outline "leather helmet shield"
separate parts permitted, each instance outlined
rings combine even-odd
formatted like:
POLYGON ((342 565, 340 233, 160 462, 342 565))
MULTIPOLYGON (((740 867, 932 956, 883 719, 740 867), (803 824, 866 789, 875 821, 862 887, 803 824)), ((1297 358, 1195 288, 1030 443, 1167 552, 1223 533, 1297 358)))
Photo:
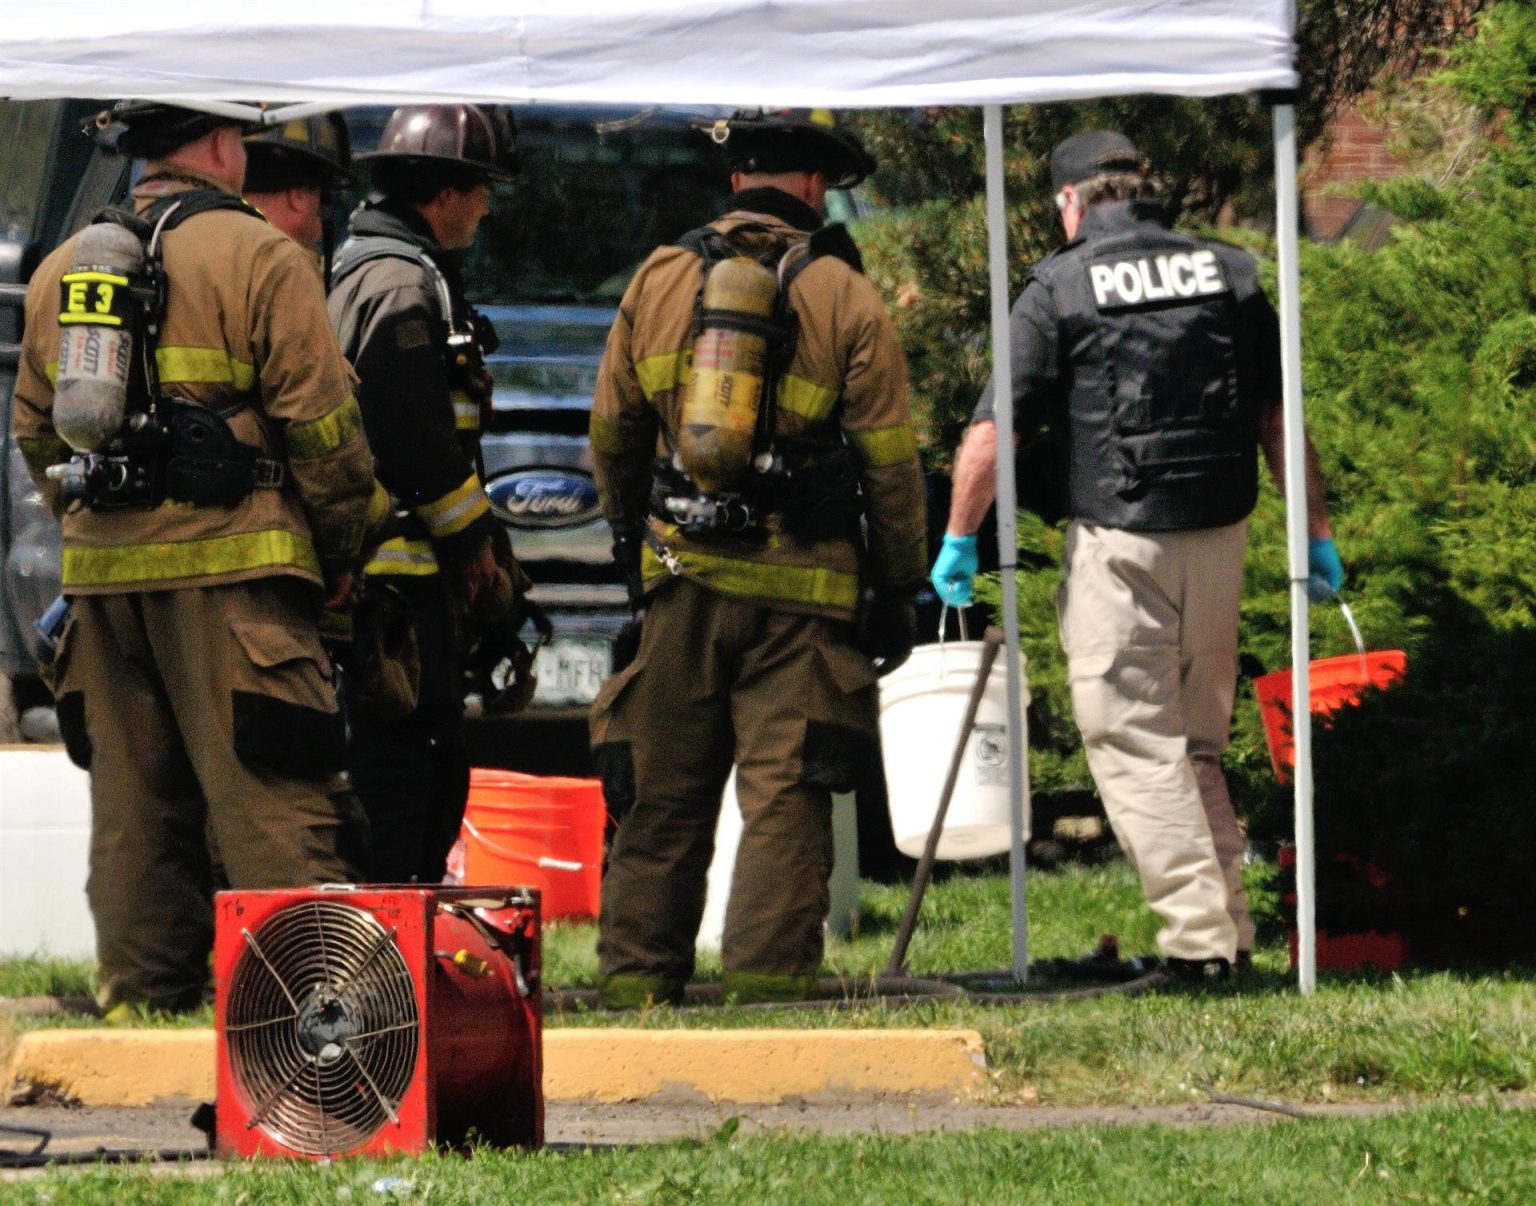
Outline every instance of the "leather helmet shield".
POLYGON ((152 158, 166 154, 224 125, 255 129, 259 122, 259 113, 252 108, 250 121, 157 101, 124 99, 84 120, 82 128, 101 148, 135 158, 143 157, 152 158))
POLYGON ((334 112, 282 121, 246 136, 248 159, 246 191, 266 191, 302 184, 333 187, 352 183, 350 136, 346 121, 342 114, 334 112))
POLYGON ((403 105, 391 115, 376 150, 356 157, 359 162, 391 158, 437 163, 450 163, 468 167, 492 180, 509 180, 516 171, 513 131, 507 115, 475 105, 403 105))

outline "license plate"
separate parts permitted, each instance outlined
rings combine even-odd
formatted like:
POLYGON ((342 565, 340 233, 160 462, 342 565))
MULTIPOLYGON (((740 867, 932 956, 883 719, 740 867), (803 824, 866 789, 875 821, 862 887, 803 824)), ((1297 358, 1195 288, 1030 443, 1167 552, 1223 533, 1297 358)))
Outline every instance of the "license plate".
POLYGON ((612 669, 612 644, 603 638, 558 638, 537 652, 534 670, 538 680, 533 702, 533 707, 564 707, 588 705, 594 701, 601 686, 612 669))

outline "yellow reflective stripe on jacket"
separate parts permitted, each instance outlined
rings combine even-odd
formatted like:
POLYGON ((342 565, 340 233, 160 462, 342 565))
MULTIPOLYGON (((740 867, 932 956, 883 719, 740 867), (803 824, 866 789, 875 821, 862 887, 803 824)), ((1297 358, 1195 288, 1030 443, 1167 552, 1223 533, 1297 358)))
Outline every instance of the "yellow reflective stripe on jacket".
POLYGON ((481 516, 489 512, 489 504, 480 481, 474 473, 460 486, 434 501, 411 508, 413 512, 425 522, 431 535, 439 539, 452 535, 467 528, 481 516))
POLYGON ((362 419, 359 406, 353 395, 348 395, 342 402, 317 419, 290 422, 286 431, 286 444, 290 459, 305 460, 318 458, 336 450, 350 441, 362 429, 362 419))
POLYGON ((65 441, 55 436, 33 436, 31 437, 17 437, 16 443, 30 471, 40 476, 50 466, 68 461, 73 451, 65 441))
POLYGON ((162 383, 198 383, 231 385, 237 392, 249 392, 255 386, 256 374, 254 366, 234 359, 227 349, 178 346, 162 346, 156 350, 156 360, 162 383))
MULTIPOLYGON (((255 387, 256 373, 253 365, 236 360, 224 348, 168 347, 157 348, 156 363, 162 383, 228 384, 238 392, 248 392, 255 387)), ((44 373, 50 384, 57 384, 58 362, 54 360, 45 364, 44 373)))
POLYGON ((813 422, 824 419, 831 414, 840 396, 840 391, 822 386, 811 380, 786 373, 779 386, 778 405, 782 409, 801 416, 813 422))
POLYGON ((375 479, 369 502, 366 520, 368 528, 376 528, 395 507, 389 492, 375 479))
POLYGON ((64 546, 60 573, 63 587, 93 587, 166 581, 268 568, 295 568, 321 576, 320 561, 309 538, 287 531, 273 529, 183 541, 100 547, 64 546))
MULTIPOLYGON (((786 373, 779 386, 778 405, 813 422, 830 416, 841 391, 823 386, 811 380, 786 373)), ((684 349, 648 357, 635 364, 636 377, 647 400, 653 400, 658 394, 685 384, 692 361, 692 349, 684 349)))
MULTIPOLYGON (((685 572, 726 593, 780 601, 804 603, 853 611, 858 601, 859 587, 857 575, 820 567, 757 563, 703 553, 691 548, 674 548, 673 553, 685 572)), ((648 544, 643 550, 643 575, 648 578, 668 573, 648 544)))
POLYGON ((908 423, 889 427, 849 433, 866 466, 878 467, 902 463, 909 460, 916 455, 917 449, 915 433, 908 423))
POLYGON ((589 426, 589 441, 594 452, 614 456, 621 455, 630 449, 622 428, 606 419, 594 411, 590 417, 589 426))
POLYGON ((366 576, 387 575, 423 576, 438 573, 438 566, 435 554, 429 541, 397 537, 383 543, 365 566, 363 571, 366 576))
POLYGON ((460 431, 479 431, 481 427, 481 407, 464 391, 452 391, 450 397, 453 407, 456 429, 460 431))
POLYGON ((638 362, 635 366, 636 377, 647 400, 652 400, 657 394, 681 385, 686 379, 692 360, 692 349, 688 348, 651 356, 638 362))

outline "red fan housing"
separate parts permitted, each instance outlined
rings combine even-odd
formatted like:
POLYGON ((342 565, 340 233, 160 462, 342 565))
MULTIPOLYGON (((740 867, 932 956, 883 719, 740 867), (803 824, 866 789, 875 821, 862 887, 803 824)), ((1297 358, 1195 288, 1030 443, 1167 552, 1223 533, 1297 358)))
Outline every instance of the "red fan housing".
POLYGON ((216 898, 217 1149, 221 1155, 329 1156, 425 1150, 469 1142, 537 1146, 543 1141, 539 894, 536 889, 390 886, 222 892, 216 898))

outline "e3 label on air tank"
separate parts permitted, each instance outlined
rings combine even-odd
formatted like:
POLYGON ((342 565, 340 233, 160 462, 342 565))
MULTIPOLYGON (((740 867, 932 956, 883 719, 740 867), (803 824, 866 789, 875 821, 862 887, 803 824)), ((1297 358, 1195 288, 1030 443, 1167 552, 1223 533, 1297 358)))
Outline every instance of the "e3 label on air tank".
POLYGON ((126 276, 107 272, 85 270, 68 273, 61 278, 61 301, 59 321, 62 325, 81 324, 118 327, 125 325, 130 315, 130 282, 126 276))
POLYGON ((1226 293, 1228 288, 1215 253, 1207 248, 1190 251, 1155 253, 1135 257, 1113 256, 1099 258, 1088 262, 1089 280, 1097 307, 1100 311, 1178 303, 1226 293))

